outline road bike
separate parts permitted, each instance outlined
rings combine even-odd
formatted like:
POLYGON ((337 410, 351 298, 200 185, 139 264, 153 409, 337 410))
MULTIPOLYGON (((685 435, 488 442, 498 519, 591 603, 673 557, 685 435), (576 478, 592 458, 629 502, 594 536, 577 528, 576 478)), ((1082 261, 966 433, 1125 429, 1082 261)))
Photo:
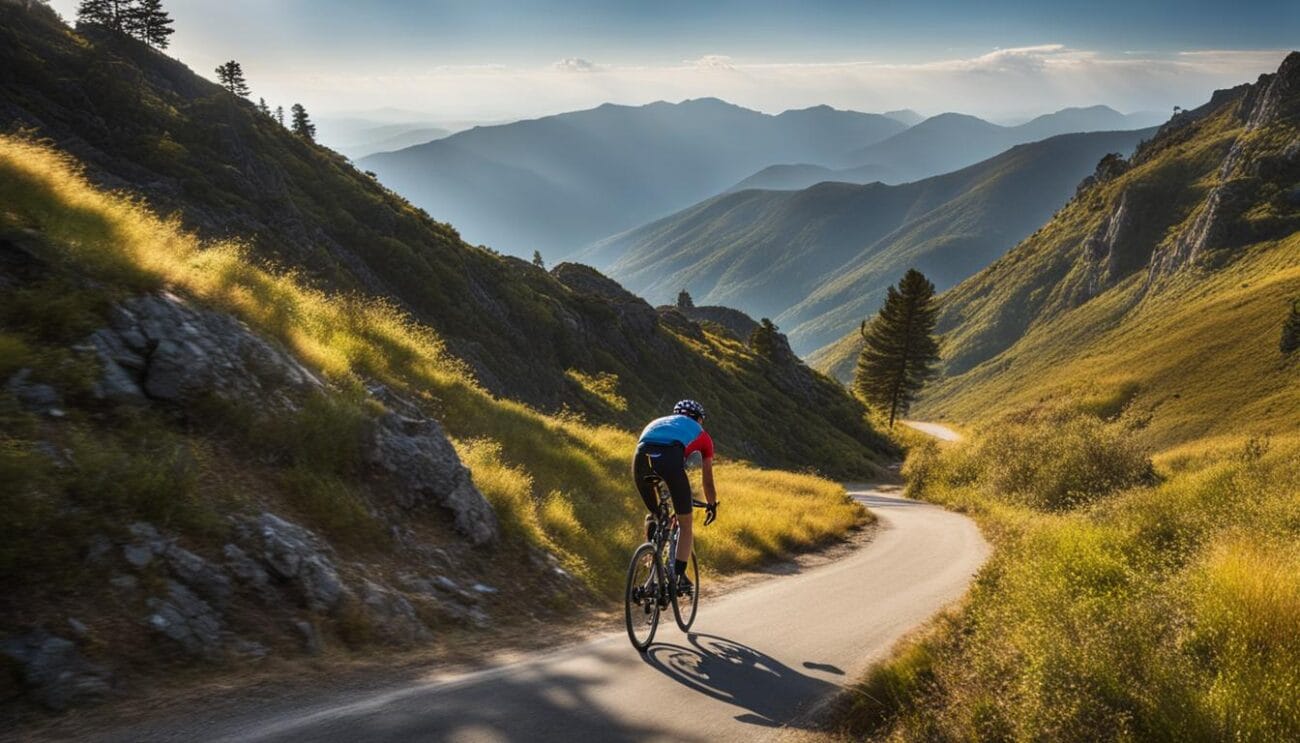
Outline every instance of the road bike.
MULTIPOLYGON (((651 643, 657 630, 661 611, 671 605, 678 627, 684 632, 689 631, 695 620, 698 606, 700 587, 698 564, 694 550, 688 563, 687 574, 694 590, 680 591, 675 573, 672 569, 677 551, 680 529, 667 487, 657 475, 648 475, 645 480, 655 489, 658 503, 653 529, 648 541, 637 547, 629 564, 625 594, 625 621, 630 641, 640 651, 645 651, 651 643)), ((694 508, 706 508, 705 502, 693 500, 694 508)))

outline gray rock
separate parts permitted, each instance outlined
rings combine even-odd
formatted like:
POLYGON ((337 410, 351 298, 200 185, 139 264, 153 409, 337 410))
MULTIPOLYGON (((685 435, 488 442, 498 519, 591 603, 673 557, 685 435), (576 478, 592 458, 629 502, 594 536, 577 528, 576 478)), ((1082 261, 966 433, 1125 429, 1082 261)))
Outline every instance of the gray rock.
POLYGON ((88 662, 80 653, 73 642, 43 631, 37 630, 22 636, 6 638, 0 645, 0 653, 6 656, 18 667, 24 687, 39 703, 53 710, 62 711, 75 704, 102 700, 111 690, 112 674, 104 667, 88 662))
POLYGON ((247 326, 228 314, 196 307, 168 292, 129 299, 114 309, 109 327, 98 330, 89 337, 86 345, 94 348, 103 368, 94 393, 103 399, 121 402, 138 402, 146 397, 184 406, 211 395, 234 401, 255 400, 262 406, 293 407, 290 394, 323 387, 321 381, 284 350, 254 334, 247 326))
POLYGON ((472 586, 472 590, 481 594, 495 594, 499 592, 499 589, 482 583, 476 583, 472 586))
POLYGON ((256 589, 264 589, 269 583, 269 576, 262 566, 236 545, 232 544, 226 544, 223 549, 227 569, 241 582, 256 589))
POLYGON ((148 566, 152 561, 154 557, 154 553, 148 546, 136 544, 132 544, 123 546, 123 555, 127 562, 138 569, 148 566))
POLYGON ((403 645, 431 639, 432 635, 417 614, 414 607, 404 595, 366 579, 362 583, 359 595, 362 603, 381 631, 386 642, 403 645))
POLYGON ((304 650, 309 654, 315 656, 320 654, 323 650, 323 643, 319 632, 315 624, 307 621, 299 621, 294 624, 296 628, 303 638, 304 650))
POLYGON ((475 545, 491 543, 499 537, 499 524, 491 505, 472 483, 469 472, 463 465, 439 423, 428 417, 412 417, 391 412, 380 417, 375 428, 369 455, 371 465, 389 474, 397 486, 397 502, 404 508, 413 510, 431 505, 441 506, 452 513, 454 526, 475 545))
POLYGON ((446 576, 439 575, 434 580, 435 585, 445 591, 452 593, 460 593, 460 586, 454 581, 446 576))
POLYGON ((147 619, 148 625, 154 630, 178 643, 185 651, 193 656, 214 659, 220 655, 222 623, 219 616, 210 605, 177 581, 167 581, 167 598, 149 598, 146 603, 152 612, 147 619))
POLYGON ((228 603, 233 592, 231 580, 218 566, 189 551, 171 544, 163 553, 172 574, 179 580, 216 605, 223 606, 228 603))
POLYGON ((253 551, 269 569, 270 573, 294 586, 312 610, 325 611, 336 609, 345 592, 333 561, 328 554, 328 546, 310 531, 268 512, 262 514, 254 521, 244 526, 245 537, 254 547, 253 551))

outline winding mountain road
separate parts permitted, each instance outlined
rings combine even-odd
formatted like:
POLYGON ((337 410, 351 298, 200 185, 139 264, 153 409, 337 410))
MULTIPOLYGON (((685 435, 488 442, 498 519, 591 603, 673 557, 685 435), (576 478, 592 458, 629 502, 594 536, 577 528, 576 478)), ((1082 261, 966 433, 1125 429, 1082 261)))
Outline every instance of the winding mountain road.
POLYGON ((879 528, 872 541, 832 562, 760 581, 710 600, 706 575, 699 617, 690 636, 677 631, 669 614, 648 654, 642 656, 632 649, 620 626, 587 641, 505 665, 451 678, 356 696, 318 700, 310 706, 261 712, 237 719, 201 720, 201 712, 179 728, 130 731, 131 740, 306 741, 695 741, 769 740, 805 726, 815 708, 885 655, 902 635, 960 596, 990 551, 975 525, 963 516, 901 497, 892 489, 871 486, 850 489, 850 493, 879 516, 879 528))

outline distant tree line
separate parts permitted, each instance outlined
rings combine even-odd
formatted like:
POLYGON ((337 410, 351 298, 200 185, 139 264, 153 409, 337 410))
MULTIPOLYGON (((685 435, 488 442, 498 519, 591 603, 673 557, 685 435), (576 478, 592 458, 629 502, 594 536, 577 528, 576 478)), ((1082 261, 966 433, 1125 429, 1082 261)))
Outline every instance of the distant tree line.
POLYGON ((165 49, 169 44, 169 37, 174 31, 171 27, 173 21, 162 6, 162 0, 83 0, 76 9, 79 22, 96 24, 131 36, 159 49, 165 49))

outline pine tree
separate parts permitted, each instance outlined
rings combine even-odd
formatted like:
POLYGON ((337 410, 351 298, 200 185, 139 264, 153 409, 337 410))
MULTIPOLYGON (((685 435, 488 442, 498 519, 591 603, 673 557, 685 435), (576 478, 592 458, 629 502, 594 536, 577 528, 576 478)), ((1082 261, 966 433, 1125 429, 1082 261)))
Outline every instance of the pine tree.
POLYGON ((113 7, 110 0, 82 0, 77 9, 77 17, 79 22, 96 24, 111 27, 113 26, 113 7))
POLYGON ((291 108, 292 123, 291 128, 294 133, 310 142, 314 142, 315 132, 315 126, 311 122, 305 109, 301 104, 295 103, 291 108))
POLYGON ((246 96, 251 92, 244 77, 241 66, 237 61, 231 60, 215 68, 218 82, 231 93, 238 96, 246 96))
POLYGON ((540 251, 535 250, 533 255, 532 260, 533 265, 539 268, 545 269, 544 261, 540 251))
POLYGON ((679 292, 677 299, 677 307, 680 309, 685 310, 694 308, 693 300, 687 290, 683 289, 679 292))
POLYGON ((175 31, 170 27, 173 21, 162 6, 162 0, 139 0, 138 4, 132 5, 127 11, 129 19, 129 32, 149 45, 159 49, 165 49, 169 44, 168 37, 175 31))
POLYGON ((1292 305, 1291 312, 1284 324, 1280 344, 1280 349, 1285 355, 1300 350, 1300 299, 1296 299, 1292 305))
POLYGON ((938 357, 938 342, 933 333, 937 317, 934 285, 919 271, 911 268, 895 287, 890 287, 884 304, 878 315, 868 323, 864 321, 860 329, 865 345, 858 359, 853 387, 873 408, 889 411, 889 424, 891 428, 898 416, 905 413, 926 381, 933 375, 938 357))
POLYGON ((285 126, 285 121, 284 110, 283 106, 277 106, 274 113, 274 117, 278 124, 283 127, 285 126))
POLYGON ((272 117, 272 113, 264 98, 259 97, 256 107, 259 112, 260 113, 268 117, 272 117))
POLYGON ((770 359, 774 358, 777 347, 777 339, 778 327, 768 318, 762 318, 758 327, 751 332, 749 339, 749 344, 756 354, 764 358, 770 359))

